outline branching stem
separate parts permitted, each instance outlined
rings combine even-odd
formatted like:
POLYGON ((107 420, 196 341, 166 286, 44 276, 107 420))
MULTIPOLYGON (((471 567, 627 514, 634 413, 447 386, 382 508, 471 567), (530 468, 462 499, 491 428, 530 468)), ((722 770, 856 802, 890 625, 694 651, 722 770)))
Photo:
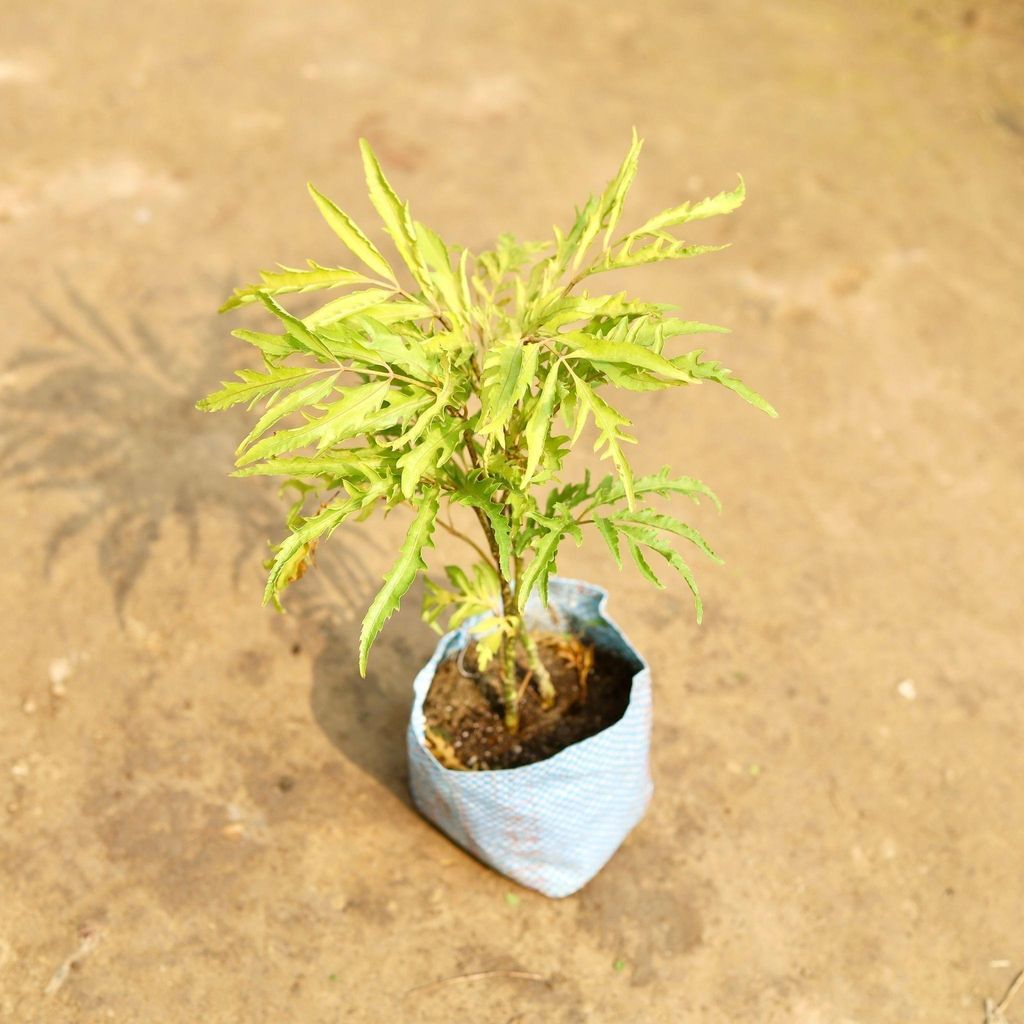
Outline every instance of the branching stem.
POLYGON ((556 692, 550 674, 541 659, 536 642, 524 625, 520 629, 519 639, 526 653, 528 665, 536 679, 538 690, 543 708, 549 709, 554 705, 556 698, 556 692))

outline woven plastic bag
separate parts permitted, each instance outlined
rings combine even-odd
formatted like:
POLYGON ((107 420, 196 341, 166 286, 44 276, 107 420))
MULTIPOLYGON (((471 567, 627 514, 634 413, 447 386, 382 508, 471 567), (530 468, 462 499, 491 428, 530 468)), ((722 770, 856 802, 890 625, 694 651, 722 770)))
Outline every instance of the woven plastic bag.
POLYGON ((525 613, 529 626, 580 634, 596 645, 596 654, 610 649, 635 665, 629 704, 621 718, 597 734, 573 744, 548 759, 514 769, 462 772, 443 767, 426 747, 423 705, 439 662, 469 643, 468 625, 441 638, 432 658, 415 678, 413 708, 407 736, 411 793, 420 812, 464 849, 509 878, 551 897, 564 897, 578 890, 597 874, 642 817, 652 794, 649 766, 651 719, 651 683, 648 665, 604 611, 608 595, 602 588, 583 582, 552 577, 549 588, 550 611, 532 598, 525 613))

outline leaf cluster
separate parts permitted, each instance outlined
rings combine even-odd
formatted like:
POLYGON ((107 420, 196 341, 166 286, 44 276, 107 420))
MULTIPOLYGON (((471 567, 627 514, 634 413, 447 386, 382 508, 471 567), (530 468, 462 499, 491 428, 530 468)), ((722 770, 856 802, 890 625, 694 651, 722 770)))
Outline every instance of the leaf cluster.
POLYGON ((311 198, 350 256, 351 267, 306 266, 263 271, 259 281, 236 290, 223 309, 260 303, 278 324, 276 332, 234 331, 263 357, 259 368, 245 369, 198 404, 204 410, 260 406, 260 415, 238 447, 236 476, 276 475, 299 489, 301 500, 288 519, 289 532, 271 561, 264 599, 275 602, 310 562, 317 544, 345 522, 408 504, 415 514, 400 552, 362 623, 359 656, 361 673, 375 637, 421 571, 439 524, 475 547, 476 561, 469 571, 449 565, 444 584, 429 583, 423 615, 430 624, 475 622, 485 661, 520 630, 523 606, 535 590, 545 599, 560 547, 567 537, 580 544, 589 528, 602 537, 619 564, 625 551, 646 579, 661 587, 652 559, 681 575, 702 612, 695 579, 677 544, 717 557, 698 531, 652 503, 673 495, 717 500, 698 480, 663 473, 635 478, 627 454, 632 424, 614 403, 616 391, 656 391, 712 381, 773 416, 772 406, 720 364, 687 347, 687 338, 722 332, 726 328, 676 317, 671 307, 593 288, 591 280, 608 271, 689 258, 724 247, 690 244, 678 234, 687 223, 734 211, 745 198, 744 182, 715 196, 671 208, 622 233, 619 226, 642 146, 635 133, 628 154, 611 183, 578 210, 572 226, 543 243, 524 243, 504 234, 490 251, 476 253, 441 240, 394 192, 367 142, 360 142, 369 196, 400 260, 392 263, 348 215, 310 185, 311 198), (588 433, 613 472, 598 481, 562 482, 566 459, 588 433), (338 292, 301 317, 280 304, 283 296, 315 291, 338 292), (481 529, 478 541, 454 526, 452 508, 469 508, 481 529), (319 505, 303 513, 312 494, 319 505))

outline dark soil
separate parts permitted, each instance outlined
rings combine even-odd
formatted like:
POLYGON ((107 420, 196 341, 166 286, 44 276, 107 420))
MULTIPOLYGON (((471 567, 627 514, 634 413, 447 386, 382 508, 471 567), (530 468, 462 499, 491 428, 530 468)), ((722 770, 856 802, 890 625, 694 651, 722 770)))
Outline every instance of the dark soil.
MULTIPOLYGON (((577 639, 536 634, 541 658, 551 675, 557 696, 553 708, 543 709, 531 678, 519 703, 520 724, 517 734, 510 734, 504 726, 496 660, 481 676, 476 669, 475 643, 470 644, 460 666, 457 656, 441 661, 424 704, 428 742, 438 759, 448 767, 470 770, 488 770, 514 768, 543 760, 611 725, 623 715, 628 703, 636 665, 609 651, 594 649, 591 668, 581 668, 580 653, 587 653, 577 639)), ((519 688, 527 682, 528 668, 522 660, 517 666, 519 688)))

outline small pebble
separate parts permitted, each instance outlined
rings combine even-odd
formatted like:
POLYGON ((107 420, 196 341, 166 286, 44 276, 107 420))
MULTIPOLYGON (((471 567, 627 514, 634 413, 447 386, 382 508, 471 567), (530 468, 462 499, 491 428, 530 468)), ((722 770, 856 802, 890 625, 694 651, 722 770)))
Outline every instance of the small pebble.
POLYGON ((29 698, 24 701, 22 705, 22 709, 25 714, 30 715, 34 714, 37 709, 37 704, 33 699, 29 698))
POLYGON ((29 773, 29 767, 27 762, 24 759, 20 759, 11 766, 11 774, 18 778, 25 778, 29 773))
POLYGON ((912 679, 905 679, 897 685, 896 690, 899 695, 908 701, 912 701, 916 699, 917 695, 916 687, 912 679))
POLYGON ((51 685, 51 691, 55 697, 63 697, 66 693, 66 683, 71 674, 72 666, 69 658, 60 658, 52 660, 47 671, 51 685))

